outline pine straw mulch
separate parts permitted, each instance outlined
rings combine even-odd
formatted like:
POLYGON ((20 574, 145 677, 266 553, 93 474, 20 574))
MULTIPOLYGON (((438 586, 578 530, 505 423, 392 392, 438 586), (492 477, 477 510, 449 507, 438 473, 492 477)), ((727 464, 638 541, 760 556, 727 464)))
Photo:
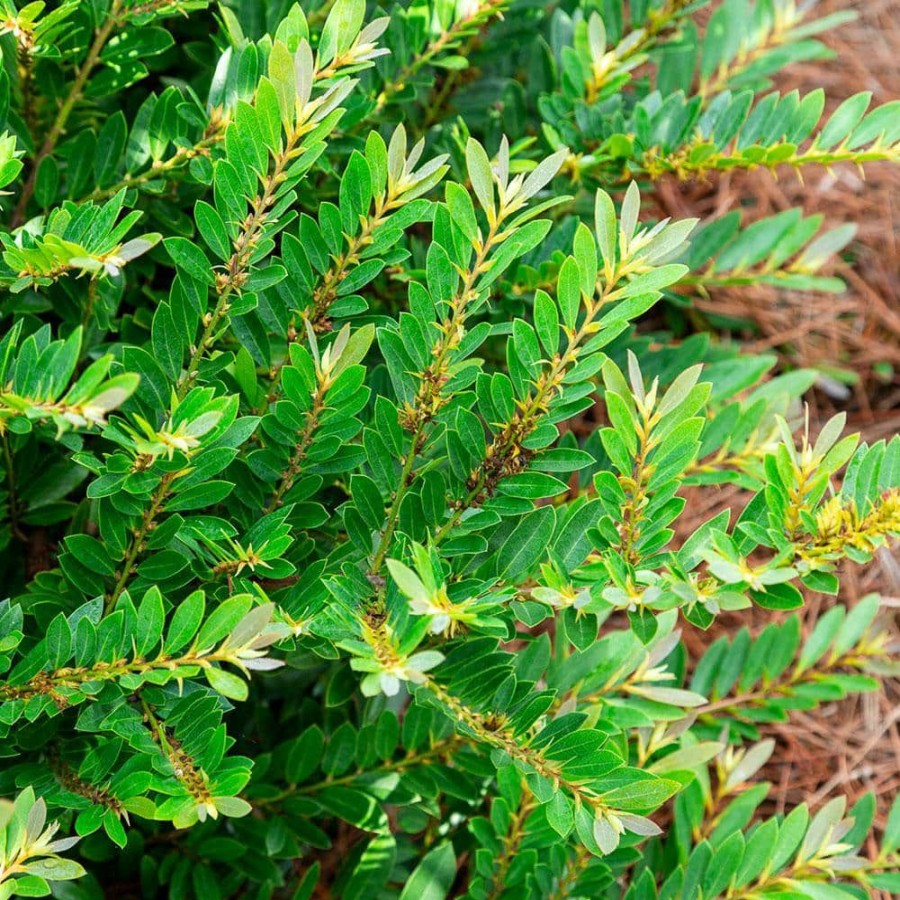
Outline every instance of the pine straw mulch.
MULTIPOLYGON (((698 303, 699 309, 753 322, 751 328, 735 336, 747 352, 776 352, 785 366, 840 367, 858 376, 848 391, 827 379, 809 397, 813 430, 837 410, 846 410, 850 426, 870 442, 900 432, 900 224, 896 211, 900 192, 900 167, 875 163, 864 174, 851 167, 805 172, 803 182, 792 172, 733 172, 714 181, 661 185, 660 197, 668 215, 708 217, 743 207, 745 223, 798 205, 808 214, 824 213, 827 228, 850 221, 859 224, 858 234, 837 272, 849 285, 845 295, 776 292, 766 287, 718 292, 698 303)), ((768 729, 779 745, 764 775, 773 782, 772 811, 784 810, 804 801, 816 808, 829 796, 845 794, 849 805, 869 790, 879 799, 876 831, 883 827, 890 804, 900 791, 900 679, 891 679, 881 691, 822 706, 816 711, 791 714, 791 721, 768 729)), ((795 65, 777 79, 776 88, 804 93, 821 86, 827 91, 829 112, 854 92, 870 90, 876 104, 900 98, 900 22, 896 0, 874 0, 860 5, 848 0, 826 0, 816 8, 819 14, 853 6, 860 17, 823 38, 837 55, 835 60, 795 65)), ((883 615, 897 638, 894 650, 900 649, 900 555, 884 549, 868 567, 845 566, 840 600, 851 605, 869 591, 885 597, 883 615)), ((695 630, 685 636, 693 650, 701 652, 718 634, 733 634, 744 623, 756 631, 773 618, 771 611, 757 610, 722 617, 707 634, 695 630)), ((707 487, 701 496, 691 496, 688 506, 694 513, 694 527, 724 506, 739 508, 744 501, 727 487, 711 498, 707 487)), ((806 632, 834 600, 816 594, 803 611, 806 632)))

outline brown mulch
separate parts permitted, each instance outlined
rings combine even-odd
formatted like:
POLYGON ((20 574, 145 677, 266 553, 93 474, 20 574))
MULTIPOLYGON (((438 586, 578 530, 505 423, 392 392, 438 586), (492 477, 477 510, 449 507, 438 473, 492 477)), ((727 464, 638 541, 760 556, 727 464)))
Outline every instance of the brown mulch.
MULTIPOLYGON (((848 392, 827 381, 810 396, 812 431, 839 408, 847 411, 850 425, 870 441, 900 433, 900 167, 874 163, 863 173, 851 167, 805 171, 803 182, 792 172, 733 172, 712 182, 664 185, 661 200, 668 214, 711 216, 744 207, 745 223, 798 205, 807 214, 824 213, 826 229, 850 221, 859 224, 857 236, 836 271, 849 285, 845 295, 776 292, 766 287, 716 292, 698 307, 754 323, 741 337, 745 352, 777 352, 785 367, 808 366, 846 370, 856 376, 848 392)), ((882 692, 855 697, 808 712, 792 714, 790 722, 769 729, 779 747, 764 775, 773 782, 773 807, 779 811, 805 801, 816 807, 831 795, 846 794, 849 806, 867 790, 878 797, 876 831, 882 827, 893 799, 900 793, 900 680, 888 679, 882 692)), ((860 17, 822 39, 838 54, 836 60, 794 65, 776 80, 779 90, 824 88, 828 97, 826 113, 857 91, 870 90, 877 105, 900 97, 900 19, 897 0, 824 0, 816 9, 817 15, 852 6, 860 17)), ((884 617, 900 648, 900 554, 883 549, 868 567, 845 566, 840 600, 850 605, 870 591, 884 596, 884 617)), ((759 629, 775 615, 762 609, 721 618, 709 634, 687 634, 688 643, 700 650, 720 633, 733 633, 743 624, 759 629)), ((711 496, 707 487, 690 498, 695 522, 685 524, 687 533, 724 506, 740 507, 744 500, 728 487, 711 496)), ((833 600, 815 595, 803 612, 807 632, 833 600)))

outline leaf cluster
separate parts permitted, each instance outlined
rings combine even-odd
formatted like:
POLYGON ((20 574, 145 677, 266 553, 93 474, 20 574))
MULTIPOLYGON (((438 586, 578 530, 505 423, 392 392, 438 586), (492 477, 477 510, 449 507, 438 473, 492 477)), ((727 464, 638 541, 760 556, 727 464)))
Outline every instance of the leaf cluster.
POLYGON ((845 815, 843 798, 769 817, 761 774, 774 749, 765 729, 797 712, 873 689, 897 668, 878 596, 827 607, 813 625, 800 611, 810 594, 840 595, 842 566, 865 563, 900 534, 900 437, 862 444, 839 415, 812 432, 801 402, 820 372, 777 370, 775 355, 747 356, 697 325, 693 299, 727 286, 840 291, 833 258, 853 246, 853 225, 822 231, 823 219, 793 210, 748 223, 737 210, 707 222, 658 218, 656 182, 745 168, 897 162, 897 105, 853 96, 823 121, 824 94, 777 94, 771 79, 788 62, 825 58, 819 34, 844 20, 785 0, 724 0, 704 19, 702 0, 520 2, 423 0, 377 7, 359 0, 300 5, 278 0, 107 0, 0 3, 0 244, 0 557, 0 796, 0 895, 92 897, 118 890, 174 898, 282 897, 555 898, 859 897, 897 887, 898 806, 877 843, 865 840, 876 813, 869 797, 845 815), (738 629, 694 656, 681 634, 753 606, 772 616, 761 630, 738 629), (727 483, 741 499, 687 529, 727 483))

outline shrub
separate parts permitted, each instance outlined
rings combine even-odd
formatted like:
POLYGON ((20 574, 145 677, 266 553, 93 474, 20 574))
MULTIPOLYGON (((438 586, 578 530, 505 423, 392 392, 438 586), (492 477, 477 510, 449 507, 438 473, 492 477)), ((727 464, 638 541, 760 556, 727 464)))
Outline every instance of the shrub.
POLYGON ((763 282, 793 289, 838 290, 827 266, 853 235, 791 210, 742 228, 738 210, 712 222, 653 220, 655 185, 734 169, 898 160, 899 108, 857 94, 822 121, 824 96, 769 93, 769 77, 788 62, 826 55, 815 34, 841 22, 785 0, 724 0, 701 30, 700 2, 644 0, 546 4, 497 0, 388 4, 388 16, 362 0, 335 0, 307 13, 287 2, 234 0, 214 11, 202 0, 99 0, 18 6, 3 0, 0 178, 8 193, 4 214, 0 418, 5 601, 0 606, 0 792, 16 800, 0 807, 0 895, 73 897, 401 897, 845 898, 899 888, 900 804, 861 853, 875 812, 873 798, 772 815, 759 774, 774 749, 765 724, 877 685, 894 667, 875 596, 829 608, 809 633, 795 613, 809 592, 837 594, 840 562, 864 563, 900 529, 900 438, 870 446, 842 435, 843 414, 811 436, 798 402, 818 373, 782 370, 690 325, 691 298, 721 285, 763 282), (678 627, 707 629, 720 613, 754 606, 773 612, 761 633, 742 628, 691 660, 678 627), (688 524, 686 495, 712 507, 723 482, 744 490, 738 507, 688 524), (52 842, 47 814, 71 837, 52 842))

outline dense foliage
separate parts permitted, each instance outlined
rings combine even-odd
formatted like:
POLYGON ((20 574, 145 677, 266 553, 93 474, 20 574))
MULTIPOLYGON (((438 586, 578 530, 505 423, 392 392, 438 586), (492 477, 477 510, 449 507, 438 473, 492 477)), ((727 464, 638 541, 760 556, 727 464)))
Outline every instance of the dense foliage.
POLYGON ((900 888, 900 804, 866 846, 874 800, 773 813, 758 775, 775 748, 765 725, 877 684, 895 669, 876 597, 828 608, 809 632, 795 613, 809 593, 837 595, 840 563, 863 564, 900 529, 900 438, 870 446, 843 435, 843 415, 811 435, 800 401, 819 373, 776 370, 774 356, 743 356, 692 316, 691 298, 723 286, 762 282, 795 290, 841 290, 827 266, 854 234, 793 210, 746 225, 739 210, 704 223, 659 218, 655 184, 737 170, 900 160, 900 105, 855 95, 825 117, 823 92, 778 95, 768 78, 789 62, 828 55, 816 34, 844 20, 786 0, 562 0, 415 0, 378 5, 352 0, 297 5, 280 0, 61 0, 23 4, 0 0, 0 242, 0 412, 3 597, 0 607, 0 794, 0 896, 191 897, 607 898, 851 898, 900 888), (679 634, 751 605, 772 612, 768 627, 721 638, 693 660, 679 634), (709 501, 726 482, 744 491, 738 505, 686 528, 686 495, 709 501))

